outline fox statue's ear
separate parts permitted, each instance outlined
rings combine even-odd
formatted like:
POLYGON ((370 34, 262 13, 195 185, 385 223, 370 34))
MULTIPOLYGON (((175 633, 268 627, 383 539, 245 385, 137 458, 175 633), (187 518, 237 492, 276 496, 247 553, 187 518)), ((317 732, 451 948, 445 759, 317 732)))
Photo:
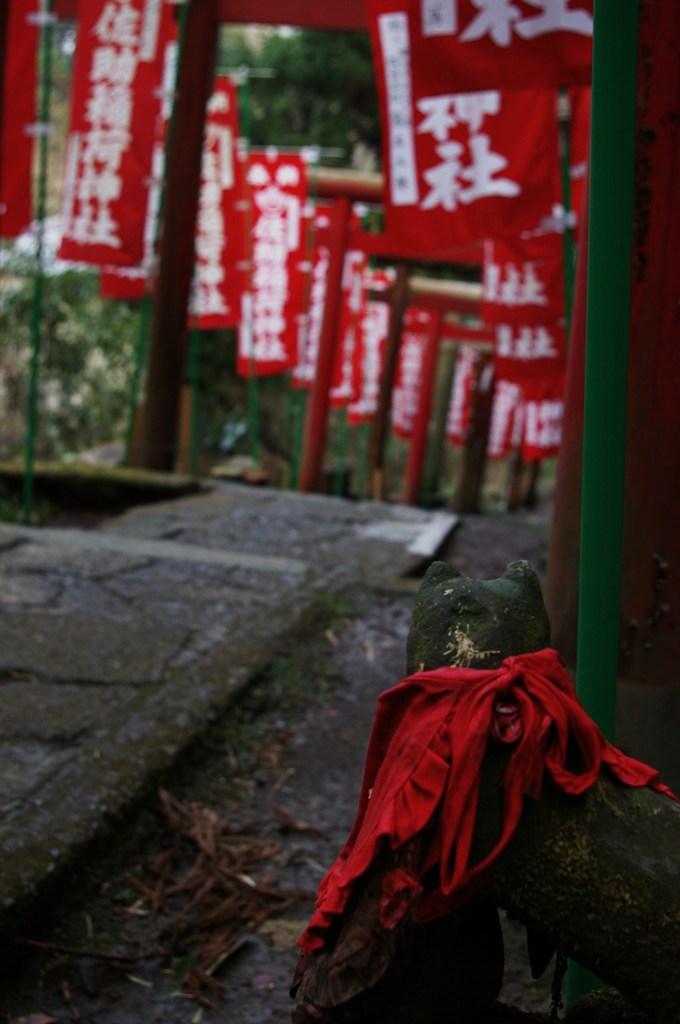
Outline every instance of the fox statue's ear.
POLYGON ((510 563, 503 574, 503 578, 510 579, 522 584, 530 587, 540 595, 541 591, 540 583, 537 575, 531 564, 527 561, 521 560, 510 563))
POLYGON ((448 563, 441 561, 434 561, 428 568, 423 578, 419 591, 419 595, 425 594, 429 590, 453 579, 460 578, 462 575, 458 569, 448 563))

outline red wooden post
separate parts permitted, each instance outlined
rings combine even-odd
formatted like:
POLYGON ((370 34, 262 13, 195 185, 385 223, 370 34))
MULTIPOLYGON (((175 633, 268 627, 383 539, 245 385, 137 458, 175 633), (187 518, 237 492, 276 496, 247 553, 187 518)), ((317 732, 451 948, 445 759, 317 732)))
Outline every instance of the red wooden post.
POLYGON ((193 0, 188 6, 167 168, 159 267, 151 334, 145 403, 137 464, 147 469, 172 470, 175 461, 180 396, 185 372, 187 345, 187 311, 193 267, 195 225, 198 201, 205 111, 212 87, 215 48, 218 28, 216 0, 193 0))
POLYGON ((680 716, 680 533, 677 522, 680 499, 680 208, 677 191, 680 177, 680 18, 675 0, 643 1, 640 5, 635 199, 627 451, 621 597, 621 645, 618 734, 619 742, 637 757, 654 761, 674 789, 680 788, 680 747, 676 739, 680 716))
POLYGON ((346 196, 340 195, 333 203, 329 241, 330 253, 327 280, 327 290, 319 346, 316 374, 308 401, 301 461, 299 491, 306 492, 318 490, 326 439, 330 389, 337 345, 337 331, 340 315, 341 288, 348 229, 352 205, 346 196))
POLYGON ((221 20, 229 22, 261 23, 274 25, 281 24, 332 30, 357 31, 368 31, 369 26, 366 0, 324 0, 320 3, 313 3, 309 0, 219 0, 219 11, 221 20))
POLYGON ((421 384, 418 406, 407 460, 403 500, 405 504, 417 505, 421 500, 425 459, 429 434, 430 417, 441 327, 441 313, 434 313, 427 337, 423 361, 421 384))

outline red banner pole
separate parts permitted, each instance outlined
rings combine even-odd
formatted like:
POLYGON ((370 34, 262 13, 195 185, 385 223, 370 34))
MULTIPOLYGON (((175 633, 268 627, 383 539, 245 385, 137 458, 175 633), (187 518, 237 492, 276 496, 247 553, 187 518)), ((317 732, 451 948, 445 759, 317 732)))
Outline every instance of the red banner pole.
POLYGON ((438 313, 434 313, 428 333, 423 361, 422 379, 417 413, 414 424, 413 433, 410 444, 406 470, 403 503, 417 505, 421 501, 424 465, 428 439, 431 407, 432 403, 442 316, 438 313))
POLYGON ((348 230, 351 212, 351 204, 347 196, 339 196, 333 203, 328 243, 330 252, 328 269, 326 298, 320 335, 316 372, 307 407, 301 463, 299 491, 306 492, 318 490, 326 439, 330 389, 337 341, 337 327, 340 317, 341 287, 348 230))

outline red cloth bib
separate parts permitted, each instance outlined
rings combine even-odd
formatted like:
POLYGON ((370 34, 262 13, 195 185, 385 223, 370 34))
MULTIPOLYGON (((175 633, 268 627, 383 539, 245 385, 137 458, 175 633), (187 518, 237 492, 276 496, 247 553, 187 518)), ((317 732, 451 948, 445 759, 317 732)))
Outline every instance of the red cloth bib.
POLYGON ((354 883, 366 871, 386 841, 395 850, 429 828, 418 882, 430 868, 438 867, 438 890, 425 894, 416 912, 422 921, 431 920, 465 900, 488 873, 513 834, 521 815, 525 796, 538 798, 545 773, 567 794, 581 794, 594 784, 603 765, 621 782, 629 786, 649 786, 677 800, 653 768, 627 756, 607 741, 580 703, 560 655, 551 648, 508 658, 496 669, 443 668, 413 674, 380 696, 371 734, 357 816, 341 854, 320 884, 315 914, 297 943, 308 953, 322 948, 333 920, 344 911, 354 883), (514 745, 504 776, 504 826, 498 843, 485 859, 471 866, 469 862, 479 791, 481 766, 490 738, 514 745), (565 766, 570 743, 580 750, 584 770, 576 775, 565 766))

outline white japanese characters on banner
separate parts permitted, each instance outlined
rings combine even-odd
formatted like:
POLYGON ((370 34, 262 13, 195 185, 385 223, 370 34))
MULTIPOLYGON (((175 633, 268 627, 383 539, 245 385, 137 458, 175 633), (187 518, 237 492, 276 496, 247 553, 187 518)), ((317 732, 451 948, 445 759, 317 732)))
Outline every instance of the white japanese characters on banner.
POLYGON ((70 125, 67 146, 63 210, 63 235, 58 256, 98 265, 131 266, 142 264, 144 254, 144 234, 153 147, 160 134, 159 125, 163 118, 162 86, 166 44, 176 38, 177 28, 171 5, 160 0, 92 0, 80 8, 70 125))
POLYGON ((432 322, 433 315, 430 311, 414 307, 408 307, 404 317, 404 326, 400 342, 397 369, 392 396, 391 417, 393 434, 402 438, 408 438, 412 436, 418 409, 420 395, 423 379, 424 357, 432 322))
POLYGON ((469 345, 461 345, 457 354, 454 377, 453 379, 445 429, 445 434, 448 440, 454 444, 459 445, 465 444, 468 439, 470 426, 470 417, 474 391, 476 371, 480 358, 478 350, 469 345))
MULTIPOLYGON (((382 119, 386 173, 386 231, 395 241, 412 246, 418 253, 429 254, 453 242, 465 243, 486 237, 512 237, 539 224, 559 194, 556 101, 554 88, 510 89, 487 88, 461 92, 451 91, 452 68, 449 62, 433 62, 429 45, 432 39, 422 37, 406 9, 408 0, 379 0, 372 30, 382 119)), ((495 86, 493 77, 487 79, 488 86, 495 86)))
POLYGON ((561 443, 564 411, 564 374, 555 374, 544 379, 527 382, 524 387, 524 429, 522 441, 522 458, 526 461, 538 460, 557 454, 561 443))
POLYGON ((167 127, 172 109, 172 98, 178 59, 178 44, 176 39, 170 38, 165 43, 164 50, 161 95, 161 114, 156 123, 156 132, 152 149, 143 240, 143 260, 140 266, 102 266, 100 272, 100 294, 104 298, 142 299, 148 291, 153 292, 154 283, 153 276, 156 269, 158 232, 162 190, 165 172, 165 148, 167 127))
POLYGON ((306 308, 298 319, 298 351, 297 362, 291 376, 294 388, 310 389, 316 375, 327 288, 328 271, 330 259, 329 236, 331 222, 328 206, 318 205, 313 216, 313 253, 307 299, 306 308))
POLYGON ((236 86, 227 76, 216 77, 207 109, 196 232, 195 273, 191 310, 192 323, 205 330, 238 325, 246 282, 245 251, 245 188, 246 156, 245 147, 239 143, 238 101, 236 86))
POLYGON ((413 60, 417 73, 431 87, 434 82, 441 82, 441 69, 446 68, 446 78, 450 88, 463 92, 489 87, 507 89, 580 85, 589 83, 591 75, 593 23, 593 0, 367 0, 371 19, 400 14, 405 19, 412 42, 413 60))
POLYGON ((487 449, 488 458, 499 460, 505 459, 513 451, 518 449, 522 440, 524 417, 524 408, 522 388, 516 383, 501 379, 496 381, 487 449))
POLYGON ((304 209, 307 197, 307 164, 300 155, 281 155, 274 149, 250 153, 247 177, 251 196, 252 242, 250 292, 244 294, 239 328, 237 370, 241 376, 278 374, 292 369, 297 362, 298 322, 303 292, 299 280, 305 257, 304 209))
POLYGON ((354 356, 362 318, 367 299, 365 283, 365 275, 367 264, 367 255, 363 250, 350 247, 346 250, 344 262, 341 289, 341 309, 338 336, 338 344, 329 394, 329 400, 332 407, 344 406, 352 399, 354 391, 354 356))
MULTIPOLYGON (((353 396, 347 408, 348 422, 352 425, 357 425, 371 421, 376 413, 390 320, 390 308, 389 303, 368 297, 359 327, 358 341, 354 355, 353 384, 353 396)), ((393 271, 383 269, 367 272, 365 276, 367 288, 373 293, 386 290, 393 281, 395 276, 393 271)))
POLYGON ((0 72, 1 77, 0 100, 2 107, 0 114, 0 238, 13 238, 29 227, 32 217, 32 188, 31 169, 36 110, 36 52, 38 36, 35 21, 37 5, 35 0, 11 0, 6 15, 6 33, 4 59, 0 72))
POLYGON ((483 272, 482 319, 489 326, 505 322, 517 323, 531 318, 549 322, 564 316, 564 269, 562 240, 557 234, 537 238, 509 240, 494 239, 485 241, 483 272))
POLYGON ((530 373, 541 372, 547 364, 548 368, 557 364, 561 367, 564 359, 564 327, 558 323, 548 324, 535 323, 516 327, 510 324, 499 324, 496 329, 496 362, 501 365, 504 372, 515 373, 520 376, 530 373))

